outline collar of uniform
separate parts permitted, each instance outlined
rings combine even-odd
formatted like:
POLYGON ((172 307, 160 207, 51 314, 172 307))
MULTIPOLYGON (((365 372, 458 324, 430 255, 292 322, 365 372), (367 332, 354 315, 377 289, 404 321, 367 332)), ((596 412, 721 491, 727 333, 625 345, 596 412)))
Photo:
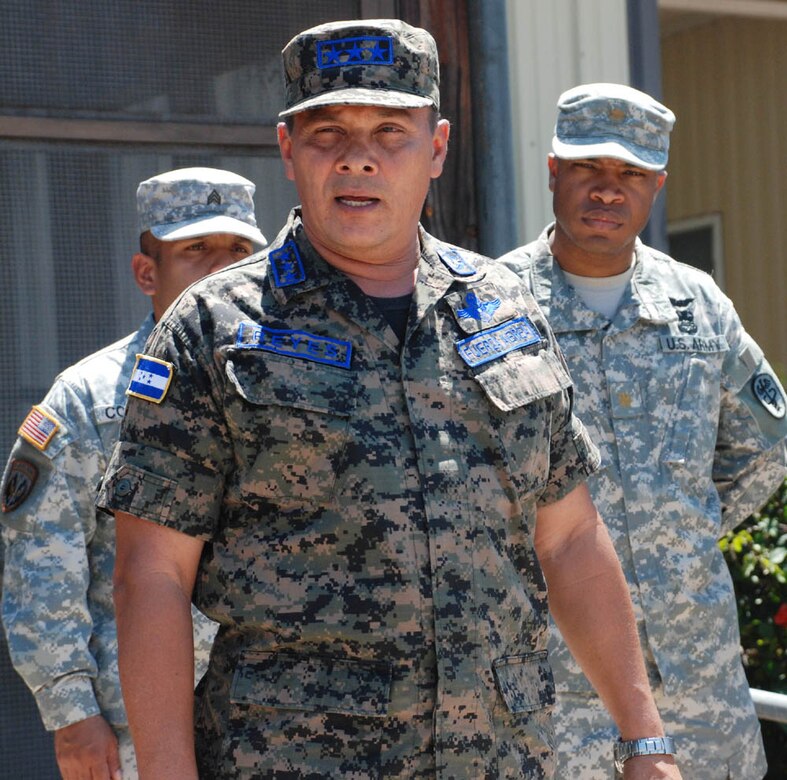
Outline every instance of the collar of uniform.
POLYGON ((554 332, 558 334, 563 332, 596 330, 605 327, 608 321, 604 316, 587 308, 575 290, 568 282, 562 270, 552 254, 549 237, 554 227, 554 222, 547 226, 535 242, 530 245, 532 287, 534 296, 543 310, 554 332))
MULTIPOLYGON (((631 284, 632 288, 632 296, 636 305, 638 318, 657 324, 663 324, 677 320, 677 314, 663 285, 664 271, 661 267, 661 261, 653 255, 653 249, 643 244, 638 237, 635 244, 636 264, 631 284)), ((623 303, 631 303, 631 299, 627 298, 623 303)))
POLYGON ((267 254, 270 280, 274 298, 282 305, 301 295, 326 286, 339 279, 344 280, 346 277, 327 263, 311 244, 305 232, 302 221, 300 207, 296 207, 291 210, 287 222, 271 245, 267 254))

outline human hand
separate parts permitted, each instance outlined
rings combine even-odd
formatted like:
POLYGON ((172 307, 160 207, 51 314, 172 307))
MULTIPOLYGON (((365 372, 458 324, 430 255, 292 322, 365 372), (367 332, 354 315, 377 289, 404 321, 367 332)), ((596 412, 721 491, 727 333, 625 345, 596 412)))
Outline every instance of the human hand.
POLYGON ((676 764, 674 757, 670 755, 643 755, 629 758, 623 765, 623 780, 681 780, 681 774, 676 764))
POLYGON ((110 726, 102 716, 96 715, 75 723, 54 732, 55 755, 63 780, 122 780, 119 753, 117 740, 110 726))

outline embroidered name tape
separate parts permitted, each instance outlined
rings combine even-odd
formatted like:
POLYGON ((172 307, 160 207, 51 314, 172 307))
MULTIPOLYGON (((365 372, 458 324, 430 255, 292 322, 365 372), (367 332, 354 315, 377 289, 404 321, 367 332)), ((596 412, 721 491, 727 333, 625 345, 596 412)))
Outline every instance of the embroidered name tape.
POLYGON ((724 335, 714 335, 709 337, 687 336, 660 336, 660 343, 663 352, 679 352, 712 353, 724 352, 728 350, 728 343, 724 335))
POLYGON ((60 426, 56 419, 50 415, 39 406, 34 405, 18 430, 20 436, 39 450, 44 451, 47 447, 56 433, 60 426))
POLYGON ((539 332, 527 317, 520 317, 496 327, 473 335, 461 341, 457 342, 456 347, 460 356, 469 366, 474 367, 496 359, 512 351, 538 343, 542 340, 539 332))
POLYGON ((257 349, 277 354, 349 369, 353 350, 351 342, 320 336, 302 331, 270 328, 253 323, 240 323, 236 339, 236 346, 243 349, 257 349))
POLYGON ((779 419, 784 418, 787 411, 787 403, 781 390, 777 382, 773 376, 768 373, 759 373, 752 380, 752 389, 754 394, 761 404, 774 418, 779 419))
POLYGON ((159 359, 141 354, 137 354, 136 361, 129 386, 126 391, 127 395, 136 397, 159 404, 163 401, 172 379, 173 373, 173 368, 172 364, 159 359))
POLYGON ((270 252, 268 256, 276 287, 290 286, 305 280, 305 272, 297 246, 293 241, 289 241, 281 247, 270 252))
POLYGON ((359 65, 379 64, 388 65, 393 64, 393 42, 390 36, 366 36, 331 40, 317 42, 317 69, 359 65))

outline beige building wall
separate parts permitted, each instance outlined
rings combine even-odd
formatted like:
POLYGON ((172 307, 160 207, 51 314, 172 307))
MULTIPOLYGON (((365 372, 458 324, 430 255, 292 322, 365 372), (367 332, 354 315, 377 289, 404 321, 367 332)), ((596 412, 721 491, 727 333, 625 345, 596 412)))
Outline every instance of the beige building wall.
POLYGON ((787 373, 787 20, 721 17, 666 35, 662 39, 663 101, 676 112, 677 122, 673 132, 667 188, 668 222, 717 214, 722 228, 723 285, 746 326, 784 378, 787 373))

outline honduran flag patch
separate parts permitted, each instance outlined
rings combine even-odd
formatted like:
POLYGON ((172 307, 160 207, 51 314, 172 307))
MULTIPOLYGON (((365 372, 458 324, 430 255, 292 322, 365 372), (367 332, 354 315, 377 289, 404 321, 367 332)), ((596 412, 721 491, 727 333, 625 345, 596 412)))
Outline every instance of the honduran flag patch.
POLYGON ((127 395, 136 397, 159 404, 163 401, 169 387, 173 374, 173 368, 172 364, 159 359, 142 354, 137 354, 136 361, 129 386, 126 391, 127 395))

